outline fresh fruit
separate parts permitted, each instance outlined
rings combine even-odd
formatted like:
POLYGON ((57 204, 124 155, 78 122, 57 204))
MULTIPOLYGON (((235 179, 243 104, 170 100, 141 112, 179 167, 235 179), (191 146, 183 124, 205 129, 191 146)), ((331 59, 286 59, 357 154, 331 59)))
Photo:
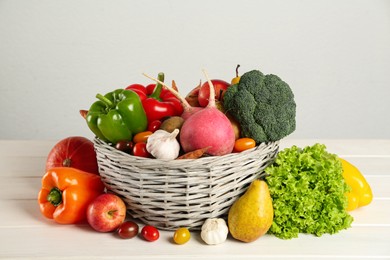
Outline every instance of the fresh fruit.
POLYGON ((242 151, 250 149, 255 147, 256 145, 256 143, 254 139, 246 137, 244 137, 236 140, 234 146, 234 151, 237 152, 242 152, 242 151))
POLYGON ((201 86, 201 82, 200 84, 190 91, 185 98, 189 105, 193 107, 199 107, 200 105, 198 99, 199 91, 201 86))
POLYGON ((180 228, 176 230, 173 236, 173 241, 177 244, 181 245, 186 243, 190 240, 191 236, 191 235, 188 229, 186 228, 180 228))
POLYGON ((146 143, 142 142, 138 142, 140 143, 136 143, 133 148, 133 155, 136 156, 148 158, 150 158, 153 156, 147 151, 146 147, 146 143))
POLYGON ((245 242, 251 242, 257 239, 266 233, 271 226, 273 219, 273 208, 272 201, 266 181, 260 180, 254 180, 250 185, 246 192, 237 200, 233 204, 230 209, 228 215, 228 225, 231 235, 236 239, 245 242))
POLYGON ((351 187, 351 191, 346 194, 348 199, 348 203, 347 210, 350 211, 363 206, 370 204, 373 198, 373 194, 370 186, 360 171, 353 165, 344 159, 340 158, 342 164, 343 170, 343 176, 346 183, 351 187))
POLYGON ((133 138, 133 142, 135 143, 139 143, 143 142, 146 143, 148 138, 154 133, 151 131, 142 131, 144 132, 137 133, 133 138))
MULTIPOLYGON (((215 79, 211 80, 212 86, 214 86, 215 98, 217 100, 221 101, 225 91, 230 85, 230 84, 223 80, 218 79, 215 79)), ((201 107, 205 107, 208 105, 210 97, 210 89, 209 82, 205 82, 201 87, 199 91, 198 97, 198 101, 201 107)))
POLYGON ((139 228, 139 227, 135 222, 131 221, 124 221, 119 227, 117 231, 119 236, 124 239, 129 239, 135 237, 137 234, 138 236, 139 228))
POLYGON ((95 199, 88 205, 87 212, 87 220, 91 227, 97 231, 102 232, 109 232, 115 230, 122 224, 125 219, 126 215, 126 206, 123 200, 118 196, 110 193, 106 193, 99 196, 95 199))
POLYGON ((147 225, 143 227, 141 231, 141 234, 144 239, 150 242, 154 242, 154 241, 158 240, 159 236, 159 232, 158 229, 153 226, 149 225, 147 225))
POLYGON ((153 132, 154 132, 159 129, 162 123, 160 120, 155 120, 151 122, 148 125, 147 130, 153 132))
POLYGON ((239 75, 238 70, 240 66, 239 63, 236 68, 236 77, 234 77, 231 81, 231 85, 239 83, 241 77, 239 75))
POLYGON ((115 144, 115 148, 119 150, 127 153, 131 153, 134 145, 132 141, 127 141, 124 140, 120 141, 115 144))
POLYGON ((88 139, 84 137, 78 136, 71 136, 73 137, 68 137, 56 143, 49 153, 46 162, 46 170, 56 167, 72 167, 84 171, 98 174, 98 166, 93 142, 88 139))

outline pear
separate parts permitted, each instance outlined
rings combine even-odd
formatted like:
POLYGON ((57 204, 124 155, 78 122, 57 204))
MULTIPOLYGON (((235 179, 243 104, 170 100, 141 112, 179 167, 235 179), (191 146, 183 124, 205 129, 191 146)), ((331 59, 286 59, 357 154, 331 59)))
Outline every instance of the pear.
POLYGON ((254 241, 266 233, 272 225, 274 213, 272 202, 267 183, 265 181, 256 179, 252 182, 246 192, 234 202, 229 210, 228 217, 228 225, 231 235, 236 239, 245 242, 250 242, 254 241))

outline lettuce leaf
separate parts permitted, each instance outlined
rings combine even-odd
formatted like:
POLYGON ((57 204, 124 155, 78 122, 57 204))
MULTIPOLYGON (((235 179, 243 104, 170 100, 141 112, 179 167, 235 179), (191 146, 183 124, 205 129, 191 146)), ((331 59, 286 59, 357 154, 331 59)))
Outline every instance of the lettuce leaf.
POLYGON ((350 227, 354 218, 346 211, 347 201, 345 194, 351 188, 345 183, 342 173, 342 166, 340 161, 336 155, 328 153, 324 144, 316 144, 302 149, 295 146, 280 151, 277 156, 274 163, 265 169, 266 175, 265 179, 268 185, 273 202, 274 210, 274 220, 272 225, 268 232, 275 235, 280 238, 287 239, 298 237, 298 233, 306 233, 320 236, 326 233, 333 234, 343 229, 350 227))

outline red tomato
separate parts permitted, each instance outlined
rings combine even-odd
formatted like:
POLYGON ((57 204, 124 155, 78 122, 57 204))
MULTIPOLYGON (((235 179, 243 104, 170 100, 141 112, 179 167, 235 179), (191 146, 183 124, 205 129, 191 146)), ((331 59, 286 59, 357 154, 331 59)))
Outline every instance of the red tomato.
POLYGON ((127 239, 135 237, 138 233, 139 229, 138 225, 135 222, 131 221, 124 221, 119 227, 117 231, 119 236, 124 239, 127 239))
POLYGON ((153 132, 157 131, 160 127, 162 123, 160 120, 155 120, 151 122, 148 125, 148 126, 147 130, 153 132))
POLYGON ((236 140, 234 146, 234 151, 237 152, 241 152, 248 149, 254 148, 256 145, 256 143, 254 139, 250 138, 240 138, 236 140))
POLYGON ((142 142, 138 142, 140 143, 136 143, 133 148, 133 155, 136 156, 148 158, 152 157, 152 156, 146 149, 146 143, 142 142))
POLYGON ((53 147, 48 156, 46 162, 46 170, 55 167, 72 167, 84 171, 98 174, 98 167, 96 155, 93 142, 88 139, 84 137, 78 136, 72 136, 64 139, 60 141, 53 147))
POLYGON ((158 229, 152 226, 148 225, 147 225, 143 227, 141 231, 141 234, 144 239, 151 242, 156 241, 159 237, 159 233, 158 229))
POLYGON ((145 132, 140 132, 136 134, 133 138, 133 141, 134 143, 138 143, 142 142, 146 143, 147 140, 149 136, 153 134, 151 131, 143 131, 145 132))

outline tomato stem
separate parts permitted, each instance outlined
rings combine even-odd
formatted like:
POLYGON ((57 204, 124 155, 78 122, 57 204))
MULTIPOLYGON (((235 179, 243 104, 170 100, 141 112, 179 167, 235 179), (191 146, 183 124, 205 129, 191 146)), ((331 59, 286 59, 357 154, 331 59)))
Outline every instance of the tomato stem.
POLYGON ((57 206, 61 204, 62 202, 62 194, 61 190, 56 187, 55 187, 53 188, 52 188, 47 197, 47 199, 52 205, 57 206))

